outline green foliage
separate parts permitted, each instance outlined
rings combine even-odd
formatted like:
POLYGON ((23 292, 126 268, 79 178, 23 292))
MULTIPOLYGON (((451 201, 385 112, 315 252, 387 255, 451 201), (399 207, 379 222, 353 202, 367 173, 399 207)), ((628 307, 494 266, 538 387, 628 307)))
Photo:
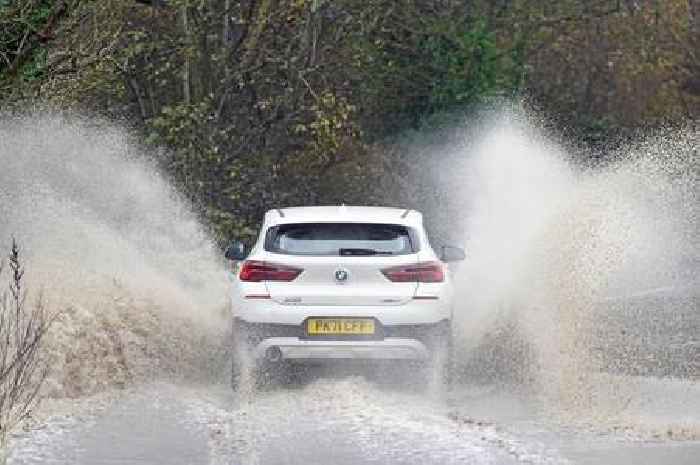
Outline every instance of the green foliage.
POLYGON ((26 1, 4 0, 0 4, 0 99, 5 95, 22 95, 24 86, 40 82, 44 76, 48 52, 46 47, 40 42, 40 37, 50 21, 53 12, 54 2, 47 0, 30 0, 26 1))
POLYGON ((31 60, 28 61, 22 66, 21 71, 22 79, 29 82, 37 80, 42 78, 46 67, 47 50, 44 48, 38 48, 32 55, 31 60))
POLYGON ((51 14, 52 8, 52 2, 45 0, 35 4, 33 8, 29 12, 27 16, 30 24, 36 27, 42 25, 44 25, 49 18, 51 14))
POLYGON ((358 83, 369 104, 368 113, 378 115, 371 123, 372 129, 369 133, 381 137, 409 127, 415 127, 425 118, 432 114, 470 106, 494 95, 510 94, 521 87, 525 66, 522 59, 522 41, 499 42, 499 32, 481 16, 473 14, 474 5, 468 3, 448 2, 443 9, 436 12, 432 4, 410 0, 403 0, 401 9, 369 32, 363 29, 353 44, 353 61, 356 73, 364 77, 358 83))
POLYGON ((294 204, 351 202, 370 203, 387 198, 378 179, 399 167, 398 154, 379 155, 380 142, 411 128, 453 125, 444 115, 465 114, 482 102, 526 93, 564 118, 570 118, 598 141, 622 122, 647 114, 676 115, 693 104, 688 98, 679 103, 681 79, 692 77, 694 48, 688 40, 690 26, 678 18, 688 18, 687 1, 675 0, 627 11, 604 0, 593 5, 577 0, 551 2, 468 0, 427 1, 421 0, 236 0, 225 1, 175 0, 154 3, 125 0, 0 0, 0 104, 6 105, 36 94, 58 106, 78 106, 129 121, 157 151, 160 163, 193 202, 224 243, 232 235, 250 237, 265 209, 294 204))
POLYGON ((428 100, 428 111, 432 113, 471 103, 482 97, 490 95, 501 90, 504 79, 509 73, 503 73, 498 58, 499 52, 493 32, 487 29, 483 21, 478 21, 469 29, 453 36, 436 35, 428 38, 423 44, 425 55, 433 61, 431 67, 437 71, 430 82, 431 91, 428 100))

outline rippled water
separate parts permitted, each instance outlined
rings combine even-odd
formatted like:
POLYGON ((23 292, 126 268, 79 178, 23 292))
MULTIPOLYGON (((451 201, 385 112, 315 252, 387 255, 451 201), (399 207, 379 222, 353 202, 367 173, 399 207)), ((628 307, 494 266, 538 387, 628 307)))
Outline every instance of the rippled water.
POLYGON ((619 150, 615 162, 596 167, 576 165, 573 154, 548 138, 523 115, 499 114, 452 146, 444 162, 453 168, 434 184, 449 191, 449 209, 468 249, 468 260, 454 269, 460 292, 457 308, 458 384, 453 391, 420 391, 374 372, 370 377, 317 373, 298 385, 236 397, 223 383, 228 368, 225 264, 196 216, 147 159, 149 154, 117 126, 70 117, 45 115, 0 119, 0 242, 14 234, 25 249, 29 286, 42 287, 50 307, 65 312, 51 334, 49 349, 54 369, 45 392, 52 397, 38 414, 31 429, 14 437, 11 464, 190 463, 339 463, 610 463, 697 464, 700 436, 700 317, 698 309, 697 132, 683 130, 646 138, 619 150))
MULTIPOLYGON (((147 385, 106 398, 98 398, 68 407, 48 421, 47 426, 17 437, 10 460, 12 464, 62 464, 99 465, 116 463, 134 465, 161 463, 176 464, 316 464, 320 463, 483 464, 582 464, 603 463, 612 465, 657 464, 693 465, 700 453, 700 442, 643 438, 635 431, 602 431, 552 423, 537 404, 519 394, 482 386, 461 386, 448 402, 399 386, 379 386, 360 377, 311 379, 308 384, 263 392, 252 398, 239 398, 224 387, 186 387, 162 383, 147 385)), ((656 395, 672 396, 690 387, 665 383, 647 387, 656 395)), ((692 394, 697 397, 700 387, 695 383, 692 394)))

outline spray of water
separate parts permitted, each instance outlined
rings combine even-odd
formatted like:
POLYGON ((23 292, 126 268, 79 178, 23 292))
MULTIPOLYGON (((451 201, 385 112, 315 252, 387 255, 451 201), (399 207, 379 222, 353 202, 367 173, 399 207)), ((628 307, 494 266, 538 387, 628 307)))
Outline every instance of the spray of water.
MULTIPOLYGON (((573 163, 570 151, 546 138, 527 117, 507 112, 476 126, 462 142, 458 131, 441 144, 451 169, 425 170, 441 177, 430 185, 443 188, 439 213, 423 207, 428 216, 464 231, 469 258, 457 271, 457 346, 462 376, 473 377, 480 371, 527 390, 554 416, 594 423, 694 438, 700 437, 697 381, 700 370, 692 344, 679 360, 664 357, 642 362, 630 343, 658 339, 661 348, 680 334, 679 344, 697 343, 698 321, 697 147, 700 141, 697 131, 683 130, 645 139, 621 150, 605 167, 582 167, 573 163), (684 380, 642 378, 637 375, 673 365, 668 373, 684 380), (659 398, 676 404, 659 404, 659 398)), ((209 369, 223 374, 225 355, 216 357, 224 343, 226 281, 217 251, 196 218, 123 130, 110 125, 63 116, 35 116, 0 120, 0 244, 14 234, 24 247, 29 283, 35 290, 43 287, 48 307, 64 311, 51 336, 50 350, 54 367, 50 388, 55 395, 76 395, 151 375, 186 374, 199 376, 209 369)), ((422 159, 435 161, 426 154, 434 149, 425 145, 415 150, 422 159)))
POLYGON ((146 376, 176 374, 199 376, 211 366, 222 346, 222 327, 226 327, 223 269, 211 241, 190 210, 147 160, 147 155, 123 130, 108 124, 74 117, 47 115, 0 118, 0 244, 7 246, 12 235, 20 242, 24 253, 28 284, 34 292, 41 290, 48 308, 62 313, 50 335, 49 350, 53 359, 49 390, 54 395, 78 395, 146 376))
MULTIPOLYGON (((631 375, 643 374, 638 355, 628 344, 649 343, 653 334, 659 339, 653 359, 643 361, 651 372, 672 361, 656 357, 678 330, 688 344, 697 343, 698 313, 698 176, 697 149, 700 138, 696 131, 683 130, 644 139, 619 151, 605 167, 580 167, 566 150, 549 140, 525 118, 511 113, 490 119, 482 136, 454 156, 464 187, 460 199, 465 207, 468 261, 459 271, 458 329, 461 358, 474 370, 482 370, 532 391, 555 415, 595 422, 619 422, 623 411, 630 422, 628 406, 642 404, 642 389, 631 375)), ((681 378, 698 378, 698 352, 689 347, 669 372, 681 378)), ((684 420, 677 417, 681 434, 696 435, 699 418, 684 420)), ((690 409, 698 386, 689 386, 680 404, 690 409)), ((678 391, 673 394, 658 392, 658 396, 678 396, 678 391)))

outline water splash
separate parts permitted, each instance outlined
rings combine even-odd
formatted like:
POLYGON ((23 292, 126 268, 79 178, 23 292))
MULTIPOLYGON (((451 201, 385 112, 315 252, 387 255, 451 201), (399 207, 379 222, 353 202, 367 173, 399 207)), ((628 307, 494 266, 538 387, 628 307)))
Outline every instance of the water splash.
MULTIPOLYGON (((577 166, 570 151, 550 140, 522 115, 505 114, 479 126, 467 143, 450 148, 453 178, 445 180, 446 170, 430 171, 443 177, 432 185, 445 187, 460 215, 440 214, 445 218, 463 218, 469 258, 458 271, 457 343, 464 374, 469 377, 482 371, 530 391, 551 412, 567 421, 574 419, 605 428, 628 428, 653 434, 700 438, 697 402, 697 353, 689 343, 698 342, 698 304, 697 132, 683 130, 645 139, 622 149, 606 167, 577 166), (679 335, 677 343, 687 345, 689 352, 650 352, 658 358, 647 360, 629 344, 658 342, 660 348, 679 335), (647 382, 645 369, 687 379, 647 382)), ((1 117, 0 121, 0 242, 15 234, 26 251, 29 285, 43 286, 50 308, 66 309, 52 335, 53 376, 49 387, 55 395, 77 395, 141 377, 172 374, 197 376, 203 370, 225 373, 218 352, 224 341, 226 284, 217 251, 194 215, 123 130, 104 123, 57 116, 1 117)))
POLYGON ((618 421, 638 399, 638 382, 630 382, 631 375, 664 373, 694 379, 700 375, 697 346, 680 353, 674 362, 659 356, 668 327, 681 328, 683 339, 691 345, 697 337, 692 328, 700 328, 698 309, 698 175, 697 150, 700 135, 691 129, 674 131, 661 136, 652 136, 627 146, 611 156, 615 161, 600 167, 578 166, 572 153, 549 139, 523 116, 510 113, 491 119, 483 135, 460 154, 469 259, 459 272, 459 308, 457 312, 460 355, 473 374, 480 370, 532 391, 553 411, 568 418, 618 421), (640 296, 649 300, 643 314, 632 315, 640 296), (636 351, 626 350, 630 343, 648 344, 636 351), (653 333, 661 342, 657 347, 648 347, 653 333), (670 318, 685 324, 666 325, 659 323, 670 318))
POLYGON ((54 368, 50 386, 54 395, 75 395, 126 382, 135 377, 195 370, 202 371, 221 342, 219 328, 225 327, 225 281, 221 262, 208 235, 179 196, 147 160, 144 150, 122 129, 106 123, 71 116, 45 114, 0 118, 0 244, 8 244, 11 235, 16 237, 23 247, 29 287, 42 290, 50 309, 63 312, 50 337, 54 368))

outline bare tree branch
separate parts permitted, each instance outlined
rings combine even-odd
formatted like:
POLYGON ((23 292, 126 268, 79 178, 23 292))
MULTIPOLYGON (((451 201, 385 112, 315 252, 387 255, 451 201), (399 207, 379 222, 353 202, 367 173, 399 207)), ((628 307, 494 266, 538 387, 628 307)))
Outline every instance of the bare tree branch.
MULTIPOLYGON (((27 295, 23 285, 24 271, 20 259, 20 249, 14 239, 8 260, 10 273, 9 289, 0 294, 0 447, 4 442, 9 432, 30 415, 32 410, 38 401, 40 389, 48 373, 48 365, 41 353, 43 339, 56 316, 50 317, 46 313, 40 296, 35 305, 30 307, 26 303, 27 295)), ((0 277, 5 268, 0 263, 0 277)))

